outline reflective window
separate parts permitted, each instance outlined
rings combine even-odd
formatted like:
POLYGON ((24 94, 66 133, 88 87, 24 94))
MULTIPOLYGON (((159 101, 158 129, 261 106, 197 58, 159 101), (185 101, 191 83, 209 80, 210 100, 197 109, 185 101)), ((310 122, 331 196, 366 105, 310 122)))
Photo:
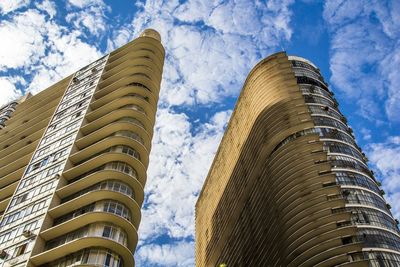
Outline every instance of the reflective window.
POLYGON ((353 146, 358 147, 353 138, 347 133, 337 130, 339 129, 332 128, 318 127, 314 129, 320 134, 321 139, 325 138, 329 139, 333 139, 340 140, 353 145, 353 146))
POLYGON ((362 207, 349 207, 348 210, 351 211, 351 221, 355 224, 364 224, 377 226, 389 229, 396 232, 399 232, 396 222, 391 217, 384 213, 374 209, 362 207))
POLYGON ((94 224, 90 224, 77 230, 71 232, 56 238, 56 239, 51 240, 46 243, 46 249, 51 249, 80 238, 85 237, 104 237, 115 241, 127 247, 127 235, 125 231, 121 228, 115 225, 107 223, 96 223, 94 224))
POLYGON ((346 203, 354 204, 358 204, 377 207, 383 210, 389 211, 387 208, 386 203, 382 198, 368 191, 351 188, 344 188, 346 189, 342 189, 342 193, 344 200, 345 198, 346 203))
POLYGON ((330 156, 329 158, 332 168, 336 168, 353 169, 364 173, 371 177, 373 176, 371 172, 365 165, 354 159, 345 156, 341 156, 335 155, 337 156, 330 156))
POLYGON ((360 151, 359 151, 355 149, 349 145, 337 142, 327 141, 325 141, 324 144, 324 150, 328 152, 329 153, 339 153, 344 154, 363 160, 364 158, 360 151))
POLYGON ((392 233, 377 229, 363 228, 364 229, 359 229, 359 231, 357 235, 358 239, 363 242, 366 246, 371 247, 378 247, 383 248, 392 249, 397 251, 400 250, 400 238, 396 235, 392 233))
POLYGON ((335 102, 331 100, 321 96, 317 95, 303 95, 304 98, 306 103, 316 103, 320 104, 325 105, 334 109, 336 108, 335 106, 335 102))
POLYGON ((380 193, 380 190, 373 180, 367 176, 356 173, 350 172, 345 172, 335 171, 336 179, 337 183, 341 185, 352 185, 357 186, 364 187, 377 193, 380 193))
POLYGON ((135 104, 127 104, 129 105, 125 105, 120 108, 121 109, 130 109, 135 110, 144 114, 146 114, 145 110, 141 107, 135 104))
POLYGON ((111 201, 106 201, 104 204, 103 211, 106 212, 113 213, 126 219, 130 221, 131 221, 131 215, 129 209, 123 204, 116 201, 113 201, 109 200, 111 201))
POLYGON ((306 84, 318 86, 325 89, 326 91, 330 91, 329 90, 326 85, 322 82, 318 80, 308 77, 303 76, 299 76, 297 77, 296 77, 298 85, 299 84, 306 84))
POLYGON ((134 132, 126 130, 122 130, 124 131, 119 131, 114 133, 113 135, 116 136, 122 136, 130 138, 137 141, 142 144, 144 144, 144 142, 140 135, 134 132))
POLYGON ((326 115, 332 117, 333 117, 346 123, 346 119, 344 118, 342 114, 341 114, 335 109, 331 107, 323 105, 312 104, 308 104, 308 107, 311 113, 313 114, 317 114, 326 115))
POLYGON ((106 249, 100 248, 87 248, 89 249, 82 250, 78 252, 71 254, 54 262, 48 264, 46 267, 70 267, 80 265, 88 265, 104 267, 122 267, 123 263, 122 258, 116 253, 106 249))
POLYGON ((117 120, 118 121, 125 122, 129 122, 139 126, 143 128, 145 128, 143 123, 138 120, 138 119, 130 117, 123 117, 117 120))
POLYGON ((321 115, 314 115, 313 118, 314 122, 316 126, 328 126, 337 128, 344 131, 349 131, 348 127, 344 123, 332 118, 320 116, 321 115))
POLYGON ((60 203, 63 203, 80 196, 88 192, 90 192, 100 190, 109 190, 117 192, 119 192, 130 197, 134 199, 134 194, 132 188, 128 185, 124 183, 117 180, 107 180, 100 182, 93 185, 78 192, 67 197, 62 199, 60 203))
POLYGON ((99 201, 85 206, 75 210, 62 216, 55 219, 54 222, 54 226, 70 220, 78 216, 91 212, 101 211, 110 213, 115 214, 126 219, 126 220, 131 221, 131 214, 129 209, 123 204, 117 201, 113 200, 106 200, 102 201, 99 201))
POLYGON ((134 177, 137 177, 137 173, 135 169, 126 163, 124 162, 115 161, 117 162, 111 162, 106 164, 104 168, 106 170, 110 170, 108 169, 119 171, 125 173, 134 177))
POLYGON ((300 84, 299 86, 302 93, 305 94, 314 94, 321 95, 329 99, 333 100, 332 97, 332 93, 320 87, 314 85, 300 84))

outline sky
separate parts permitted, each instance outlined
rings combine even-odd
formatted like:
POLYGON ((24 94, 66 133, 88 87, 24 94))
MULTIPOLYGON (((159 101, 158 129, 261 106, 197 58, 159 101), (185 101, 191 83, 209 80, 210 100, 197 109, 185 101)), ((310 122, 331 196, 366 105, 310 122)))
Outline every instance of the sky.
POLYGON ((139 235, 140 239, 135 255, 136 266, 194 266, 194 206, 245 79, 252 67, 264 57, 283 50, 289 54, 305 57, 318 66, 340 104, 340 108, 354 130, 358 142, 369 158, 369 164, 382 184, 395 217, 400 218, 400 1, 396 0, 298 0, 235 0, 231 1, 213 0, 165 0, 64 0, 0 0, 0 106, 28 92, 35 94, 107 53, 137 37, 145 28, 153 28, 160 32, 166 55, 154 136, 139 235))

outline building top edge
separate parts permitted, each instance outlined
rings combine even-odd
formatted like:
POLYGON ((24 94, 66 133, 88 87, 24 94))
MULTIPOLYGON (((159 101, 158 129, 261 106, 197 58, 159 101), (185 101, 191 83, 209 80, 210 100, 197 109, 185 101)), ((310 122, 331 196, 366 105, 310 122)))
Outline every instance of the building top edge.
POLYGON ((248 82, 251 78, 252 74, 257 71, 257 69, 265 63, 271 60, 275 60, 280 57, 287 57, 287 55, 285 51, 278 51, 280 52, 273 53, 259 61, 250 71, 247 76, 245 81, 244 82, 238 98, 236 101, 236 103, 231 116, 229 120, 226 128, 217 150, 215 154, 214 158, 209 169, 201 190, 200 191, 197 199, 195 204, 196 210, 201 198, 202 200, 203 193, 208 185, 209 180, 210 178, 210 174, 216 163, 216 159, 220 152, 221 148, 221 144, 224 140, 226 138, 226 134, 230 128, 231 121, 234 116, 236 112, 236 108, 243 94, 243 90, 246 86, 248 82))
POLYGON ((150 37, 157 40, 161 42, 161 36, 158 31, 157 31, 153 29, 149 28, 147 29, 146 29, 141 33, 139 37, 150 37))

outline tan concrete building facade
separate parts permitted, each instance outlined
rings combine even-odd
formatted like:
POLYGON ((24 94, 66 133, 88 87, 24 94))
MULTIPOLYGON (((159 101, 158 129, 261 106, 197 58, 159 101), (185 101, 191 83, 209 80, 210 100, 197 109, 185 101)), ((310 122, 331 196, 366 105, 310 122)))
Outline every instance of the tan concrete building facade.
POLYGON ((0 108, 0 266, 33 266, 61 267, 66 266, 95 266, 128 267, 134 266, 133 254, 137 244, 146 177, 165 54, 160 36, 156 31, 149 29, 143 32, 140 37, 94 62, 38 94, 11 103, 0 108))
POLYGON ((367 158, 356 143, 351 129, 347 124, 345 117, 339 111, 338 104, 316 66, 307 60, 299 57, 289 57, 283 52, 269 56, 256 65, 247 78, 196 205, 196 266, 218 266, 225 263, 228 267, 248 266, 400 266, 400 238, 398 226, 390 211, 390 206, 385 200, 380 185, 367 165, 367 158))

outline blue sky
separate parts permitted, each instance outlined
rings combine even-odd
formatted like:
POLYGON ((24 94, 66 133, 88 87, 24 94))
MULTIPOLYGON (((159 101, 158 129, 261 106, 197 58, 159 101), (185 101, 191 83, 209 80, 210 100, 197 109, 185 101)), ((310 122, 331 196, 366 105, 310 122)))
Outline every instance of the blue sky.
POLYGON ((251 1, 247 0, 225 1, 197 1, 69 0, 63 1, 41 0, 1 0, 0 8, 0 105, 28 92, 37 93, 83 66, 138 36, 143 29, 153 27, 161 33, 166 52, 166 58, 146 193, 146 198, 140 230, 140 241, 135 257, 138 266, 194 266, 194 205, 245 78, 250 70, 258 61, 272 53, 285 50, 290 54, 306 57, 318 66, 338 99, 342 112, 347 116, 359 143, 369 157, 371 166, 382 183, 394 214, 400 218, 400 91, 400 1, 366 0, 293 1, 289 0, 251 1))

